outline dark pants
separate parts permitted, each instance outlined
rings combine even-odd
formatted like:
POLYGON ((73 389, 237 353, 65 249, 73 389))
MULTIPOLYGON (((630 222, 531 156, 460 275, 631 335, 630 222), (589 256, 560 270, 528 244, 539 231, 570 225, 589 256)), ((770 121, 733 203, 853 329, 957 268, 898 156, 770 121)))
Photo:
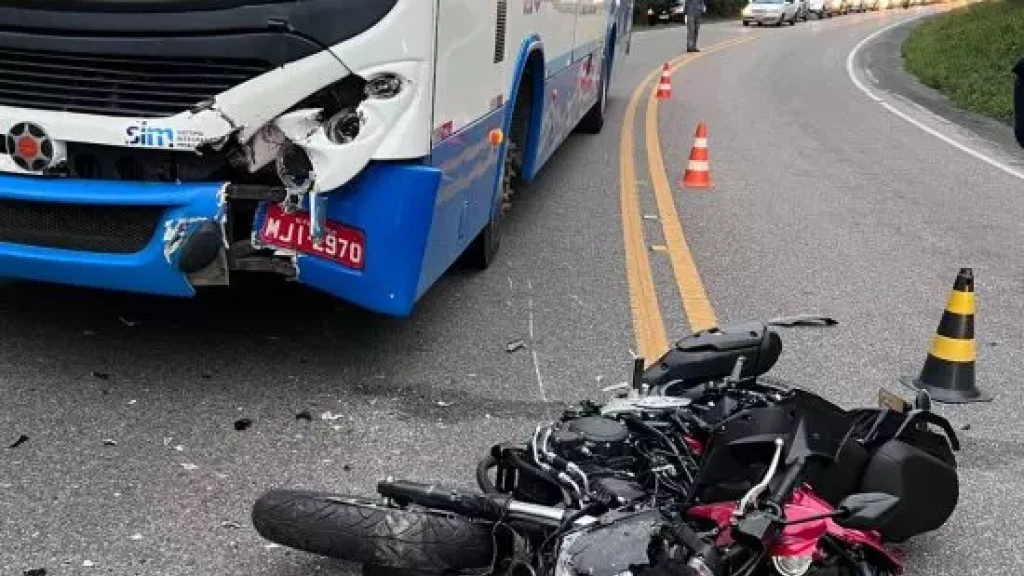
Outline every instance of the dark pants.
POLYGON ((700 14, 687 14, 686 17, 687 39, 687 50, 693 50, 697 48, 697 41, 700 24, 700 14))

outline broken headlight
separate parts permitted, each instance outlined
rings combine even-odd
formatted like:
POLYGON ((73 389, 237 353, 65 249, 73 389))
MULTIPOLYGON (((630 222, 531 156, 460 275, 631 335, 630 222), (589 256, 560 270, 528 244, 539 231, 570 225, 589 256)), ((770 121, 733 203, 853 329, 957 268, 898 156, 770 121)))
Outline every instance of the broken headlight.
POLYGON ((281 147, 276 158, 276 169, 279 178, 289 192, 296 194, 304 194, 311 190, 315 179, 312 162, 303 148, 292 143, 288 142, 281 147))
POLYGON ((358 136, 365 121, 364 115, 355 108, 347 108, 330 117, 323 127, 326 135, 331 141, 337 144, 346 144, 352 142, 358 136))

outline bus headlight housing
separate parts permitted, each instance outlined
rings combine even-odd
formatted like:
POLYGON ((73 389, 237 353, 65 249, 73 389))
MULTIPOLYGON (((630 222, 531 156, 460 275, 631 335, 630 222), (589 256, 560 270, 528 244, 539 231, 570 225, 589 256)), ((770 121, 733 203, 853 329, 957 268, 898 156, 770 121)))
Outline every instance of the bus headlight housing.
POLYGON ((365 116, 356 108, 349 107, 340 111, 327 120, 323 127, 328 139, 337 144, 348 144, 357 138, 366 120, 365 116))
POLYGON ((276 159, 276 169, 278 177, 289 193, 294 194, 306 194, 312 189, 315 181, 315 176, 312 162, 303 148, 290 142, 281 146, 276 159))
POLYGON ((402 77, 390 72, 383 72, 372 75, 368 78, 364 87, 364 92, 367 98, 384 100, 393 98, 400 94, 403 88, 404 83, 402 77))

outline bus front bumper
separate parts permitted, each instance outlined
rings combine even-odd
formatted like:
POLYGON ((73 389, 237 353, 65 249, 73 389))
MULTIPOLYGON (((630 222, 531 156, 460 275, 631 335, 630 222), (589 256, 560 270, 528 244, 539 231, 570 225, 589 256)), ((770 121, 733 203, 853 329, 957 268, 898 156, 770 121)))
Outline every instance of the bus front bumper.
POLYGON ((418 296, 418 287, 440 179, 440 171, 420 164, 372 165, 345 186, 326 195, 328 228, 336 233, 317 246, 308 241, 308 219, 303 216, 309 202, 304 200, 295 214, 281 214, 276 200, 260 199, 252 190, 221 183, 149 183, 55 179, 0 175, 0 278, 6 278, 175 297, 192 297, 199 286, 227 285, 231 274, 241 271, 275 272, 368 310, 396 316, 408 316, 418 296))

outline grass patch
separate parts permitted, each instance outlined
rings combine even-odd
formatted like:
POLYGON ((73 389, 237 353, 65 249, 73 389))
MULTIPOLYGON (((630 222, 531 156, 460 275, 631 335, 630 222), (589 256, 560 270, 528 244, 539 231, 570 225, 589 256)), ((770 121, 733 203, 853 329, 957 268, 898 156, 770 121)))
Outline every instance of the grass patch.
POLYGON ((1012 67, 1024 54, 1024 0, 990 0, 930 19, 914 29, 901 47, 906 69, 924 84, 942 92, 958 107, 1009 123, 1013 116, 1012 92, 1013 80, 1012 67))

